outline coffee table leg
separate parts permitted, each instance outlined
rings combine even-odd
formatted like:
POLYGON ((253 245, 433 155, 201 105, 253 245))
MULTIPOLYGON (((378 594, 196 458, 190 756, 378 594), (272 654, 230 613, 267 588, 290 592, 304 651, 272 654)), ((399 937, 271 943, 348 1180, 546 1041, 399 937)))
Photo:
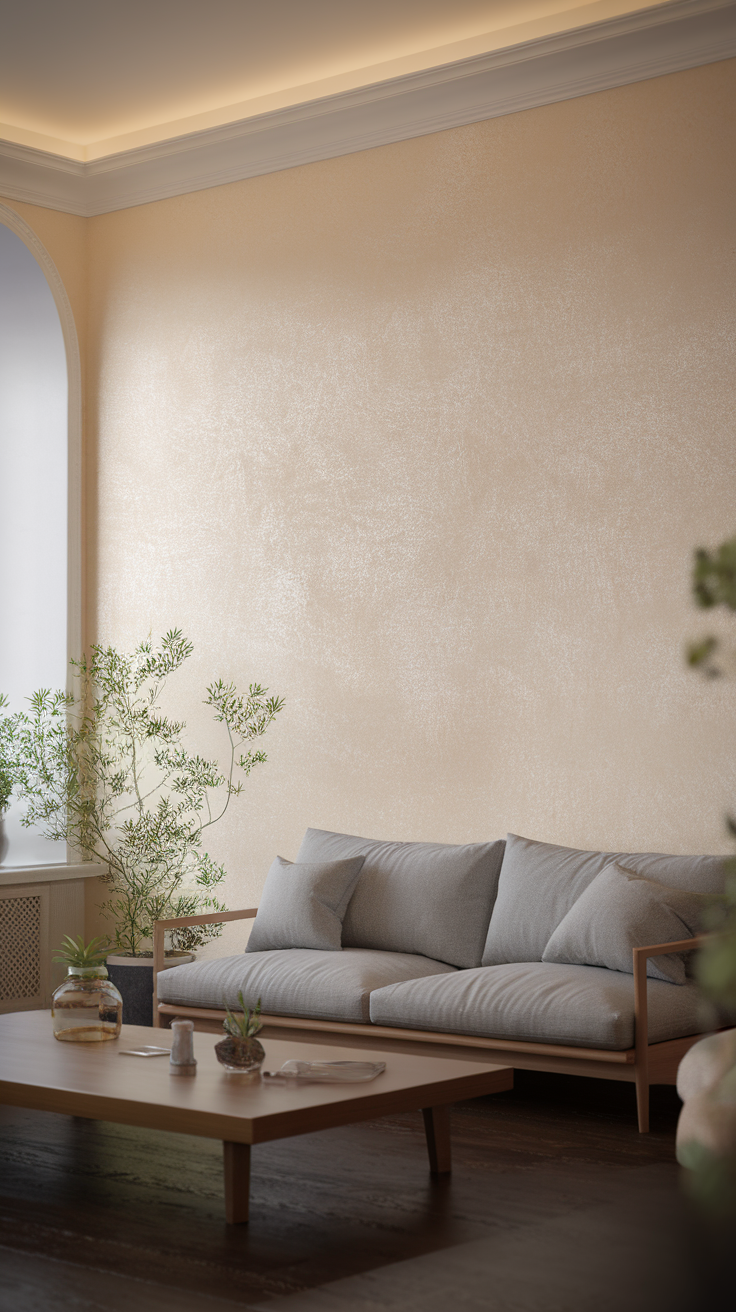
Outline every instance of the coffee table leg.
POLYGON ((451 1173, 450 1108, 448 1104, 423 1109, 423 1115, 431 1173, 435 1175, 451 1173))
POLYGON ((251 1150, 250 1145, 246 1143, 223 1141, 224 1159, 224 1177, 226 1221, 230 1224, 244 1224, 248 1222, 249 1211, 250 1156, 251 1150))

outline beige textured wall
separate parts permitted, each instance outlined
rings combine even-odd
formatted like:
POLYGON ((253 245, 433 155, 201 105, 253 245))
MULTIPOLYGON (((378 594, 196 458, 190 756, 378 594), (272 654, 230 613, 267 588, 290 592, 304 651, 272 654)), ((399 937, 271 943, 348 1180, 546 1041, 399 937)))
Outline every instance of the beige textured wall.
POLYGON ((286 708, 264 743, 270 756, 211 842, 211 853, 228 864, 230 906, 256 899, 274 853, 293 858, 306 825, 405 839, 480 840, 515 832, 572 845, 689 851, 727 850, 721 815, 736 796, 733 744, 734 685, 705 685, 683 668, 682 642, 705 626, 687 595, 690 549, 733 534, 736 451, 733 434, 735 61, 89 220, 89 388, 91 475, 90 618, 92 636, 122 644, 179 624, 197 648, 176 702, 205 751, 217 741, 197 703, 209 677, 259 679, 286 697, 286 708))

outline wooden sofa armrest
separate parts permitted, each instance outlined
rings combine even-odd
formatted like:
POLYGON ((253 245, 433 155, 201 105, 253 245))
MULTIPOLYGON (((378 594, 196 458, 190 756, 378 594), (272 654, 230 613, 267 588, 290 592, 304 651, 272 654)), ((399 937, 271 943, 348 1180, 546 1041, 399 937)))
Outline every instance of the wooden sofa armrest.
POLYGON ((213 911, 200 915, 168 919, 155 922, 153 930, 153 1025, 158 1026, 157 974, 165 967, 165 931, 169 929, 216 923, 229 922, 256 917, 258 907, 233 911, 213 911))
POLYGON ((643 1132, 648 1129, 648 1037, 647 960, 651 957, 698 948, 706 941, 707 936, 699 935, 688 939, 659 944, 633 948, 635 1043, 635 1057, 637 1090, 639 1110, 639 1129, 643 1132))
POLYGON ((705 942, 707 936, 699 935, 688 939, 647 946, 633 948, 634 1000, 635 1024, 635 1038, 638 1060, 640 1046, 646 1047, 648 1043, 647 1022, 647 960, 652 957, 697 948, 705 942))
POLYGON ((688 939, 653 945, 633 948, 633 968, 635 1001, 634 1006, 636 1026, 636 1043, 638 1049, 640 1037, 640 1028, 643 1029, 643 1040, 645 1047, 647 1043, 647 960, 651 957, 698 948, 705 942, 707 936, 699 935, 688 939))

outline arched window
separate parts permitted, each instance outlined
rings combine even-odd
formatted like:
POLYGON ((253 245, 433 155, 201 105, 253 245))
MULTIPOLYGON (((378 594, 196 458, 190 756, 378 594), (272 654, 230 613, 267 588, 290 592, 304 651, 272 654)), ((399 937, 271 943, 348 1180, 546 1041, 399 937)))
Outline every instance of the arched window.
MULTIPOLYGON (((79 655, 81 642, 80 569, 79 355, 69 301, 51 259, 28 226, 14 212, 0 204, 0 690, 10 696, 11 710, 20 709, 34 689, 67 687, 69 654, 79 655)), ((64 844, 52 843, 20 825, 18 805, 12 804, 4 820, 8 845, 4 866, 33 867, 66 862, 67 854, 64 844)))

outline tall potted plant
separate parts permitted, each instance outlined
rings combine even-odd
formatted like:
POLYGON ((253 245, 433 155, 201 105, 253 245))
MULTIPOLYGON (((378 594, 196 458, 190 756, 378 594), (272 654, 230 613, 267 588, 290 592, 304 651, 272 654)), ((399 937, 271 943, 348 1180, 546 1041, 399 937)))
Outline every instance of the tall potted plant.
MULTIPOLYGON (((208 685, 204 704, 211 706, 214 720, 224 725, 227 745, 225 766, 190 751, 182 742, 186 723, 169 718, 160 707, 167 680, 192 655, 193 645, 177 630, 170 630, 155 649, 148 639, 126 654, 110 646, 93 645, 90 656, 74 662, 75 692, 39 690, 29 699, 31 708, 0 719, 0 759, 25 810, 21 823, 40 827, 46 837, 64 841, 86 858, 99 861, 110 893, 101 909, 112 922, 117 961, 109 971, 126 999, 126 1021, 137 1019, 130 1003, 131 991, 142 995, 138 1023, 151 1024, 152 955, 149 947, 154 921, 226 909, 216 893, 227 872, 203 848, 204 833, 221 819, 253 768, 267 759, 264 752, 253 748, 284 704, 257 683, 241 695, 233 684, 219 680, 208 685)), ((178 929, 171 934, 171 951, 188 952, 222 932, 219 925, 178 929)))

